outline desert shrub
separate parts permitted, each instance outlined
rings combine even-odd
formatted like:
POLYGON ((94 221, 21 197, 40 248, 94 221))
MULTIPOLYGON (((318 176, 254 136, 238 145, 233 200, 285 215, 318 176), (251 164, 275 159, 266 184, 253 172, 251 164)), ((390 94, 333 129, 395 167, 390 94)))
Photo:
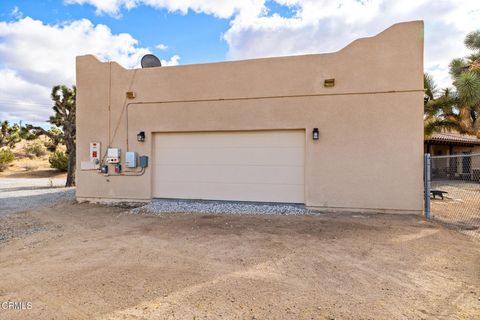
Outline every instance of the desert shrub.
POLYGON ((50 152, 55 152, 57 148, 57 144, 56 144, 50 139, 49 139, 44 142, 44 144, 45 148, 50 152))
POLYGON ((8 166, 9 164, 15 160, 15 157, 13 152, 9 149, 0 149, 0 171, 4 171, 8 166))
POLYGON ((60 151, 55 151, 49 158, 49 162, 51 167, 61 171, 66 172, 68 168, 68 157, 65 153, 60 151))
POLYGON ((27 157, 28 156, 29 158, 40 157, 46 155, 46 151, 42 144, 39 142, 32 142, 34 143, 30 143, 24 146, 24 151, 27 157))

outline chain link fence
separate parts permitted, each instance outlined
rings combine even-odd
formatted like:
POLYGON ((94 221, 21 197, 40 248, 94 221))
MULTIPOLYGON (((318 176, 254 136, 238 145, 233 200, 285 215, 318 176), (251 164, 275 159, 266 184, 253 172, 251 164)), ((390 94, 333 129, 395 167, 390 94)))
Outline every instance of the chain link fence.
POLYGON ((473 237, 473 238, 480 241, 480 154, 474 154, 466 153, 443 156, 431 156, 427 154, 425 158, 425 212, 427 217, 443 223, 473 237))

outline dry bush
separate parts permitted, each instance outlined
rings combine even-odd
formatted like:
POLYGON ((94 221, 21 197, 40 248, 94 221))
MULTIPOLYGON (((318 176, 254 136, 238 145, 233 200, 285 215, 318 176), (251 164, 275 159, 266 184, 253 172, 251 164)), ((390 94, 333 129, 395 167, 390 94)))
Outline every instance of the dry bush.
POLYGON ((15 159, 14 153, 8 148, 4 149, 0 149, 0 171, 4 171, 15 159))
POLYGON ((47 154, 47 152, 45 148, 40 142, 36 141, 25 145, 24 147, 24 151, 27 157, 31 158, 30 159, 43 156, 47 154))
POLYGON ((61 171, 65 173, 68 169, 68 157, 65 153, 60 151, 55 151, 49 158, 49 162, 51 167, 61 171))

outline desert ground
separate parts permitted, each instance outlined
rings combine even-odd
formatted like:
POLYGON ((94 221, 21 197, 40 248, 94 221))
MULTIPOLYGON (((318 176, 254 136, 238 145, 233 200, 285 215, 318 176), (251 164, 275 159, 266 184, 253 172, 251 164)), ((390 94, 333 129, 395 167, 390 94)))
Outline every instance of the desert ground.
POLYGON ((433 219, 440 221, 452 227, 456 227, 459 231, 474 237, 480 241, 480 185, 478 182, 451 180, 433 181, 431 186, 432 188, 448 192, 443 199, 437 197, 431 200, 431 210, 433 219))
POLYGON ((0 230, 10 230, 0 243, 0 301, 31 302, 31 310, 0 310, 0 319, 477 319, 480 314, 480 243, 463 234, 416 216, 406 215, 333 213, 310 216, 210 215, 192 214, 134 215, 126 208, 76 203, 68 198, 52 207, 45 207, 0 217, 0 230))
MULTIPOLYGON (((48 159, 51 154, 52 153, 45 148, 44 149, 45 154, 38 156, 29 156, 25 150, 26 145, 39 144, 43 146, 48 139, 43 136, 30 141, 23 140, 16 144, 12 150, 15 156, 15 160, 3 171, 0 171, 0 179, 5 177, 8 178, 42 178, 61 179, 66 177, 66 173, 58 171, 58 170, 51 168, 48 159)), ((65 151, 65 147, 63 145, 59 145, 56 150, 65 151)))

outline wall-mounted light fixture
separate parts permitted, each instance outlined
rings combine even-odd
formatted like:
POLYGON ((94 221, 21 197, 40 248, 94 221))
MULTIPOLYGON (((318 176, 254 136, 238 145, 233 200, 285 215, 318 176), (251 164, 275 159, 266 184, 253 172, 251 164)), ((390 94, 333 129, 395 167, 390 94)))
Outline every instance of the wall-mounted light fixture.
POLYGON ((312 133, 312 139, 314 140, 318 140, 319 138, 319 129, 317 128, 313 128, 312 133))
POLYGON ((133 99, 137 96, 136 95, 134 91, 127 91, 126 93, 126 97, 129 99, 133 99))
POLYGON ((146 132, 142 131, 138 133, 137 136, 137 141, 142 142, 146 141, 145 140, 145 133, 146 132))

